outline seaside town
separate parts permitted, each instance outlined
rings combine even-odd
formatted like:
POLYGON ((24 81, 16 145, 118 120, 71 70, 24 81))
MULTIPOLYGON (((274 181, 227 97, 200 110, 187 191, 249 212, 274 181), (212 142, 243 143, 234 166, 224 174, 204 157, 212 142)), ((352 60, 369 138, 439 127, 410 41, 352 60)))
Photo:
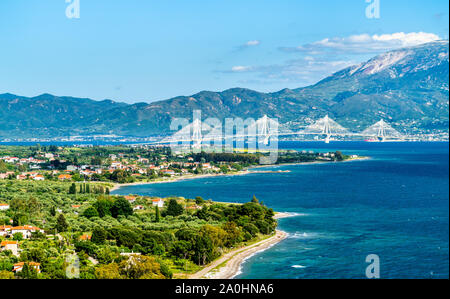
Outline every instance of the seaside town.
MULTIPOLYGON (((0 179, 31 180, 37 181, 52 180, 81 182, 82 181, 106 181, 120 183, 129 183, 196 174, 225 174, 241 170, 252 165, 257 165, 259 156, 250 154, 237 154, 233 153, 225 154, 205 153, 172 155, 169 147, 159 146, 137 146, 115 147, 109 146, 87 147, 63 147, 49 146, 48 148, 37 145, 33 147, 11 147, 10 151, 18 156, 8 155, 0 156, 0 179), (121 153, 120 149, 126 150, 121 153)), ((304 151, 300 152, 292 151, 280 151, 281 155, 277 163, 290 163, 289 159, 295 162, 332 161, 341 161, 345 158, 341 153, 316 153, 312 151, 304 151)), ((8 147, 0 147, 0 152, 8 147)), ((355 154, 349 158, 358 158, 355 154)))

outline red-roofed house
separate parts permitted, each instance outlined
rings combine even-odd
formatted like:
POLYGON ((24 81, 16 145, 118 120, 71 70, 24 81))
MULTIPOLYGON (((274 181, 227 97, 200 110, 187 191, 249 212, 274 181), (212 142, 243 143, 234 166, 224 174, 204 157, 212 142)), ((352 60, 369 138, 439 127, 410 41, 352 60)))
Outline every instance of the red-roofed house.
POLYGON ((131 203, 134 203, 136 201, 136 197, 134 196, 125 196, 123 197, 131 203))
POLYGON ((160 198, 156 199, 153 199, 152 202, 153 206, 159 206, 157 207, 162 208, 164 205, 164 200, 160 198))
MULTIPOLYGON (((17 273, 18 272, 22 271, 25 264, 24 262, 19 262, 21 263, 14 264, 13 272, 17 273)), ((34 268, 39 274, 41 272, 40 267, 40 263, 33 262, 29 262, 27 263, 30 268, 34 268)))
POLYGON ((13 255, 18 256, 18 242, 16 241, 2 241, 0 244, 0 251, 10 250, 13 254, 13 255))
POLYGON ((83 235, 79 237, 80 240, 87 241, 91 240, 91 236, 87 234, 83 234, 83 235))
POLYGON ((24 239, 26 239, 30 238, 32 233, 35 232, 39 232, 44 233, 44 230, 41 229, 37 227, 34 227, 29 225, 26 225, 22 226, 12 227, 10 231, 10 234, 13 235, 17 233, 22 233, 24 239))
POLYGON ((72 178, 72 176, 68 174, 62 174, 58 176, 58 180, 64 181, 65 180, 71 180, 72 178))

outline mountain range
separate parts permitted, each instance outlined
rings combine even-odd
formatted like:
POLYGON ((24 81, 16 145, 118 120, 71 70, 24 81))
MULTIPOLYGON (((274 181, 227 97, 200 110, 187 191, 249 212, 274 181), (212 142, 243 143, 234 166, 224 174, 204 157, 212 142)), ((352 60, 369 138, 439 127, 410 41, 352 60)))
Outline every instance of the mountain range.
POLYGON ((159 102, 129 104, 121 103, 110 100, 97 101, 85 98, 62 97, 46 94, 31 98, 8 94, 0 94, 0 138, 29 138, 108 134, 140 137, 170 133, 169 128, 172 119, 182 117, 192 119, 193 110, 202 110, 202 118, 213 117, 223 119, 231 117, 252 118, 256 119, 266 115, 277 118, 285 126, 293 129, 301 125, 308 124, 327 114, 342 125, 357 132, 383 118, 401 132, 416 133, 448 131, 449 123, 449 41, 438 41, 413 47, 390 51, 375 57, 366 62, 339 71, 314 85, 296 89, 286 89, 271 93, 264 93, 242 88, 235 88, 219 92, 203 91, 191 96, 181 96, 159 102))

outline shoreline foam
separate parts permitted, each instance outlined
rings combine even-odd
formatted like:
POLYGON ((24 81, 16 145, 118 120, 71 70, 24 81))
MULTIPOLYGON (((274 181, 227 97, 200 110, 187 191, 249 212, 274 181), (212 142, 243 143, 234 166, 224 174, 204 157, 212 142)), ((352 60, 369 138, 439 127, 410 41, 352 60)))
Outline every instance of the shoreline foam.
POLYGON ((189 279, 231 279, 239 274, 243 263, 244 262, 253 256, 270 248, 287 238, 288 234, 283 231, 277 230, 275 235, 251 245, 241 248, 236 249, 226 254, 196 273, 189 276, 189 279), (223 266, 217 269, 216 268, 225 263, 223 266))

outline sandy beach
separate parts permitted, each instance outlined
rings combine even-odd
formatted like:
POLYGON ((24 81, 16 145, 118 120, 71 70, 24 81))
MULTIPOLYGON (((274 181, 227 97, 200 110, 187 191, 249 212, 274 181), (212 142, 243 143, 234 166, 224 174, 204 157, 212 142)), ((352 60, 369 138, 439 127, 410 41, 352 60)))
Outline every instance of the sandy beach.
POLYGON ((176 177, 169 178, 161 180, 154 181, 140 182, 133 183, 119 184, 114 184, 114 185, 110 190, 111 192, 121 188, 122 187, 140 185, 158 184, 163 183, 171 183, 184 180, 188 180, 204 178, 210 177, 225 176, 245 175, 253 172, 251 172, 247 170, 225 174, 209 174, 191 175, 187 175, 176 177))
POLYGON ((256 253, 265 250, 282 241, 287 237, 287 233, 277 229, 276 234, 266 239, 246 247, 236 249, 224 255, 200 271, 189 276, 188 279, 230 279, 237 275, 240 269, 242 262, 256 253), (224 265, 219 268, 223 263, 224 265))

